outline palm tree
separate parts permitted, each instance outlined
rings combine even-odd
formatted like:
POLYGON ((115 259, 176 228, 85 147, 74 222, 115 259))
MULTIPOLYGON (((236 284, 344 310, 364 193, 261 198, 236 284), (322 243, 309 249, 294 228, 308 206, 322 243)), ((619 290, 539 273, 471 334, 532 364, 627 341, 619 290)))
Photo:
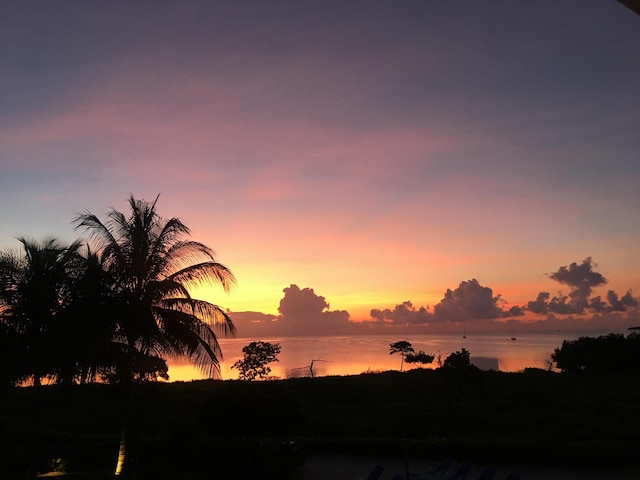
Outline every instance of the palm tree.
POLYGON ((23 254, 5 250, 0 256, 0 321, 3 326, 3 333, 14 338, 18 344, 16 349, 20 358, 15 363, 17 368, 10 373, 14 382, 31 378, 33 383, 33 408, 32 439, 33 443, 27 475, 31 477, 35 476, 39 446, 39 400, 42 377, 53 377, 60 368, 60 345, 57 341, 60 337, 55 333, 61 331, 74 281, 80 265, 78 251, 81 243, 77 241, 67 245, 54 238, 47 238, 40 242, 24 238, 18 238, 23 247, 23 254))
POLYGON ((104 268, 102 258, 87 246, 85 254, 79 256, 80 265, 69 295, 67 308, 65 309, 64 322, 59 322, 55 334, 57 343, 61 345, 60 368, 56 375, 56 382, 71 384, 77 381, 81 384, 96 381, 101 370, 112 367, 115 362, 113 343, 116 328, 112 320, 116 314, 117 299, 114 293, 115 282, 104 268))
POLYGON ((102 256, 104 267, 115 281, 114 288, 117 295, 117 311, 113 318, 115 325, 115 340, 123 351, 123 362, 118 366, 123 376, 123 418, 118 459, 115 474, 120 475, 123 471, 126 454, 126 437, 128 426, 129 391, 135 371, 136 360, 142 358, 186 356, 208 377, 219 376, 219 360, 222 356, 214 328, 225 334, 233 334, 235 329, 230 318, 220 306, 205 301, 192 298, 188 288, 208 284, 219 284, 227 292, 236 282, 230 269, 216 261, 214 251, 201 243, 186 239, 189 234, 189 228, 178 218, 162 219, 156 211, 157 196, 153 202, 137 200, 131 195, 129 199, 130 216, 111 208, 104 223, 90 211, 80 214, 74 219, 75 227, 87 230, 102 256))
POLYGON ((58 330, 64 321, 75 279, 81 267, 81 262, 78 252, 81 244, 77 240, 68 246, 56 238, 46 238, 40 242, 31 239, 17 238, 23 245, 23 253, 8 251, 3 252, 0 263, 0 302, 2 306, 0 313, 1 321, 22 337, 25 346, 29 351, 29 365, 26 370, 36 386, 40 384, 42 377, 54 374, 59 353, 52 334, 58 330))

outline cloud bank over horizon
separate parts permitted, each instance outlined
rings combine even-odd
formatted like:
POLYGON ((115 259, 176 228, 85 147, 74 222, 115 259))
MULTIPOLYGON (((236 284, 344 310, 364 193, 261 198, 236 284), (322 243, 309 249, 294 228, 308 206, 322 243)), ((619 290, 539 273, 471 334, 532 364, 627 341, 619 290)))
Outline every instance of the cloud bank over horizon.
POLYGON ((240 336, 265 335, 338 335, 342 334, 399 332, 416 333, 458 331, 462 325, 489 331, 504 331, 506 325, 520 323, 537 330, 577 329, 600 330, 620 330, 635 325, 638 321, 638 300, 629 289, 621 296, 613 290, 607 290, 605 301, 600 295, 594 295, 594 289, 607 284, 607 279, 593 268, 598 266, 588 257, 581 262, 559 267, 557 271, 547 274, 548 278, 570 289, 567 295, 560 291, 554 296, 545 291, 539 293, 536 298, 521 306, 510 306, 500 294, 494 294, 490 287, 482 286, 477 279, 462 281, 455 290, 447 289, 442 299, 434 306, 421 306, 417 308, 408 300, 387 309, 371 309, 369 321, 352 321, 347 310, 332 310, 324 297, 315 293, 311 287, 301 288, 293 284, 283 290, 284 296, 280 302, 277 316, 254 312, 231 312, 232 317, 238 324, 240 336))

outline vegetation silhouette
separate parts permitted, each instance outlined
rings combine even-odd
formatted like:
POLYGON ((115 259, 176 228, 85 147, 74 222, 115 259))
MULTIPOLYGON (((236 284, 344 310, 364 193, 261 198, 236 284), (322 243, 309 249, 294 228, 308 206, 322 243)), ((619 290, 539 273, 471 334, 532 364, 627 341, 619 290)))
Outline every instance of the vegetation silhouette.
POLYGON ((394 354, 399 353, 401 357, 401 362, 400 371, 403 371, 403 367, 405 359, 407 355, 415 352, 410 342, 404 340, 401 341, 395 342, 390 344, 390 352, 389 350, 390 356, 394 354))
POLYGON ((235 332, 232 321, 222 308, 217 305, 191 297, 189 287, 205 284, 220 284, 226 292, 235 282, 235 277, 227 267, 215 261, 214 251, 202 243, 185 239, 191 231, 179 218, 162 219, 156 209, 157 198, 152 202, 137 200, 131 195, 129 199, 130 215, 111 209, 105 222, 90 212, 84 212, 74 219, 75 226, 88 232, 103 260, 102 264, 113 280, 112 287, 115 291, 114 342, 121 353, 116 372, 123 385, 122 423, 119 452, 115 475, 121 475, 125 467, 128 431, 130 419, 130 389, 138 363, 156 362, 163 356, 186 356, 207 375, 212 377, 219 373, 219 359, 222 355, 213 327, 226 334, 235 332))
MULTIPOLYGON (((482 372, 453 360, 440 368, 385 372, 373 375, 333 376, 256 382, 211 380, 183 383, 144 382, 131 385, 137 417, 131 437, 135 442, 135 460, 129 471, 140 478, 204 478, 214 469, 220 478, 291 478, 304 452, 441 458, 447 455, 487 463, 511 461, 545 465, 637 465, 637 432, 640 427, 637 406, 640 401, 640 387, 634 374, 577 372, 560 374, 532 368, 520 373, 482 372), (447 400, 447 388, 455 402, 457 381, 464 382, 462 399, 453 415, 447 400)), ((79 412, 69 402, 65 385, 43 387, 43 430, 47 432, 48 444, 45 458, 63 460, 71 469, 83 465, 109 467, 118 414, 111 406, 118 396, 114 385, 85 384, 86 401, 93 407, 86 412, 87 433, 83 435, 84 443, 68 450, 69 426, 79 412)), ((16 478, 7 473, 26 453, 23 428, 30 388, 17 388, 1 401, 0 422, 5 440, 0 467, 0 478, 16 478)))
MULTIPOLYGON (((54 238, 46 238, 40 242, 22 237, 18 239, 24 248, 22 253, 6 251, 0 255, 0 317, 4 331, 8 336, 5 345, 10 339, 16 342, 11 351, 17 357, 8 363, 15 366, 4 375, 11 381, 20 382, 30 379, 33 383, 31 442, 31 452, 27 473, 27 478, 35 478, 40 447, 41 386, 43 378, 56 376, 67 368, 66 357, 58 354, 69 342, 69 336, 75 333, 69 326, 68 308, 74 277, 80 267, 78 253, 81 244, 77 242, 67 245, 54 238)), ((64 374, 57 377, 64 378, 64 374)))
POLYGON ((470 362, 470 352, 464 348, 460 350, 449 354, 444 360, 441 367, 438 370, 438 374, 443 378, 444 393, 443 397, 445 398, 448 410, 448 416, 451 423, 457 421, 463 399, 467 397, 471 389, 482 385, 482 378, 480 375, 480 370, 470 362))
POLYGON ((443 363, 442 368, 446 370, 448 369, 455 370, 467 370, 473 367, 473 366, 470 360, 470 352, 463 348, 459 351, 453 352, 446 357, 443 363))
MULTIPOLYGON (((631 374, 556 373, 535 369, 520 373, 478 372, 478 381, 465 383, 465 394, 455 417, 451 419, 446 401, 446 377, 443 370, 415 369, 404 372, 392 371, 372 375, 334 376, 254 382, 234 380, 211 380, 183 383, 146 382, 132 385, 137 418, 131 439, 135 441, 135 461, 128 472, 141 478, 207 478, 213 470, 219 478, 252 478, 251 471, 260 473, 262 478, 295 478, 289 471, 304 452, 380 456, 403 456, 405 446, 409 457, 438 459, 449 456, 485 463, 508 462, 541 465, 637 465, 637 435, 640 419, 636 413, 640 395, 640 385, 631 374)), ((118 414, 111 406, 119 393, 113 385, 85 384, 87 402, 94 407, 87 412, 85 442, 72 450, 68 449, 69 426, 78 412, 68 401, 64 386, 43 387, 43 428, 49 439, 45 458, 66 458, 69 468, 79 469, 78 464, 110 468, 118 414)), ((0 416, 6 442, 0 467, 0 478, 16 478, 5 471, 25 456, 24 417, 31 389, 17 389, 5 400, 0 416)))
POLYGON ((419 352, 413 353, 408 353, 405 357, 405 362, 411 364, 416 363, 421 365, 425 365, 430 364, 435 360, 435 356, 431 354, 428 354, 421 350, 417 351, 419 352))
MULTIPOLYGON (((0 345, 4 361, 0 370, 0 380, 4 388, 31 383, 31 444, 27 472, 28 478, 36 475, 39 459, 40 417, 44 406, 40 400, 43 381, 60 384, 65 388, 67 399, 72 399, 68 390, 72 385, 100 382, 121 384, 121 421, 119 454, 115 474, 122 474, 127 456, 127 435, 131 419, 131 389, 133 384, 162 377, 168 378, 166 357, 188 357, 208 378, 218 377, 221 354, 216 333, 234 334, 235 328, 228 314, 218 305, 191 297, 190 290, 193 286, 220 285, 227 292, 236 282, 230 269, 216 261, 213 250, 201 243, 189 239, 189 228, 178 218, 162 219, 156 209, 158 197, 152 202, 137 200, 131 195, 129 199, 130 211, 128 215, 111 208, 104 222, 89 212, 80 213, 73 221, 75 227, 89 233, 88 242, 77 240, 69 244, 52 237, 41 241, 19 238, 23 251, 4 250, 0 252, 0 345)), ((76 412, 84 412, 84 403, 78 394, 76 402, 83 407, 76 412)), ((77 426, 83 415, 75 415, 77 426)))
POLYGON ((235 362, 231 368, 239 370, 239 379, 251 381, 256 378, 261 379, 268 378, 271 368, 266 364, 278 361, 277 356, 280 352, 281 348, 279 343, 273 343, 262 341, 255 341, 243 347, 243 358, 235 362))
POLYGON ((575 373, 579 372, 594 373, 640 373, 640 334, 635 331, 627 335, 613 333, 597 337, 581 337, 576 340, 565 340, 560 348, 556 348, 551 356, 556 365, 562 372, 575 373))

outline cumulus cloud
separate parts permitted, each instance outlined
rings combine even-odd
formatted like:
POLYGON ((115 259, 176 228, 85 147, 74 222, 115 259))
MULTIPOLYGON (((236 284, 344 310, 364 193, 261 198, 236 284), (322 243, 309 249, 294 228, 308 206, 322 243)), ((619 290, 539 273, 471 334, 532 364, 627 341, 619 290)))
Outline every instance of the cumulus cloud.
POLYGON ((607 300, 610 306, 610 311, 625 311, 630 308, 634 308, 638 306, 638 300, 632 296, 631 291, 627 291, 621 298, 618 298, 618 294, 612 290, 607 291, 607 300))
POLYGON ((316 294, 313 289, 309 288, 300 289, 297 285, 293 284, 283 289, 284 295, 280 302, 278 309, 280 313, 279 322, 284 329, 291 333, 301 332, 306 334, 313 333, 339 332, 349 325, 349 313, 345 311, 329 311, 330 306, 323 297, 316 294))
POLYGON ((393 310, 389 309, 380 310, 378 309, 372 309, 370 313, 371 318, 381 323, 387 322, 393 324, 404 325, 428 323, 433 315, 425 308, 421 306, 417 311, 411 301, 406 301, 401 304, 395 306, 393 310))
POLYGON ((639 306, 639 304, 638 299, 632 296, 631 290, 628 290, 625 294, 621 299, 622 304, 630 308, 634 308, 639 306))
POLYGON ((623 312, 638 306, 638 302, 629 290, 621 299, 615 291, 609 290, 606 297, 606 302, 599 296, 592 296, 593 288, 607 284, 607 279, 593 268, 597 266, 593 261, 591 257, 587 257, 579 264, 575 262, 567 266, 562 266, 548 277, 570 288, 569 294, 559 293, 553 297, 547 292, 540 292, 535 301, 528 301, 527 308, 530 312, 538 314, 580 315, 590 311, 595 313, 610 312, 623 312))
POLYGON ((587 257, 580 265, 574 262, 568 266, 562 266, 555 272, 549 275, 550 278, 559 282, 578 289, 582 288, 599 286, 608 282, 600 273, 593 271, 593 267, 598 266, 592 262, 591 257, 587 257))
POLYGON ((602 300, 600 296, 594 296, 596 297, 592 297, 589 301, 589 308, 593 311, 598 313, 607 311, 608 307, 607 303, 603 301, 602 300))
POLYGON ((461 322, 473 322, 474 327, 489 331, 504 331, 506 317, 513 321, 527 312, 547 317, 531 323, 531 327, 540 330, 571 326, 578 328, 591 328, 604 321, 609 325, 623 325, 637 321, 639 301, 630 290, 621 296, 611 289, 603 296, 593 296, 593 289, 607 283, 606 277, 594 270, 595 265, 589 256, 583 262, 561 267, 548 277, 570 288, 568 293, 558 292, 554 295, 548 292, 541 292, 524 306, 507 306, 507 302, 490 288, 482 285, 475 279, 463 281, 454 289, 447 289, 442 298, 434 307, 416 307, 409 299, 391 308, 370 310, 371 322, 351 322, 347 311, 341 310, 331 311, 329 304, 323 296, 316 294, 312 288, 301 288, 294 284, 283 289, 284 297, 280 300, 278 316, 249 312, 234 313, 232 317, 238 328, 239 335, 307 335, 350 334, 380 332, 395 328, 408 332, 424 332, 425 327, 434 332, 458 328, 461 322), (584 316, 588 312, 594 313, 591 317, 584 316))
MULTIPOLYGON (((590 257, 586 257, 581 264, 576 263, 572 263, 568 266, 562 266, 555 272, 549 275, 550 278, 562 284, 569 286, 571 290, 567 296, 560 293, 550 301, 548 307, 551 312, 559 314, 581 314, 591 305, 590 298, 593 288, 607 283, 606 278, 592 268, 597 266, 590 257)), ((601 309, 601 305, 596 301, 593 305, 601 309)))
POLYGON ((457 322, 478 319, 493 319, 502 317, 504 312, 498 303, 501 299, 499 295, 494 297, 492 289, 488 287, 484 287, 475 279, 461 282, 458 287, 454 290, 447 289, 443 299, 434 308, 434 317, 440 321, 448 321, 457 322))
POLYGON ((431 310, 427 307, 416 309, 410 301, 406 301, 396 306, 392 309, 374 309, 370 312, 371 318, 377 322, 392 325, 405 325, 430 324, 451 322, 452 323, 475 320, 491 320, 506 317, 520 316, 524 314, 524 307, 513 306, 505 310, 502 305, 504 301, 499 294, 494 296, 492 288, 482 286, 476 279, 467 281, 462 281, 455 290, 447 289, 441 301, 431 310))
POLYGON ((548 301, 550 296, 550 292, 540 292, 537 297, 535 301, 529 301, 527 305, 527 310, 534 313, 541 314, 545 314, 549 312, 548 301))
POLYGON ((507 310, 503 312, 503 316, 506 317, 512 317, 521 316, 525 315, 525 311, 526 311, 525 307, 521 306, 512 306, 507 310))

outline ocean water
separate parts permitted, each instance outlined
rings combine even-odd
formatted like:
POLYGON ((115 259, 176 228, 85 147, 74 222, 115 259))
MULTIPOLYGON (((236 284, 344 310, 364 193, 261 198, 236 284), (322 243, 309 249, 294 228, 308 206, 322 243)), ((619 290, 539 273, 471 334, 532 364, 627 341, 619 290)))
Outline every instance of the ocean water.
MULTIPOLYGON (((437 357, 434 363, 425 368, 436 368, 438 356, 443 360, 451 353, 464 348, 470 352, 471 362, 482 369, 490 369, 508 372, 516 372, 528 367, 551 369, 551 354, 562 345, 563 340, 571 340, 585 335, 596 336, 601 333, 585 332, 563 332, 559 333, 518 333, 515 340, 504 334, 467 334, 465 339, 462 335, 409 335, 405 337, 378 335, 332 336, 314 337, 308 336, 259 339, 280 344, 281 350, 278 361, 269 365, 272 370, 271 375, 278 378, 287 378, 303 376, 352 375, 391 370, 400 370, 401 358, 399 354, 389 355, 389 345, 400 340, 408 340, 416 351, 422 350, 437 357)), ((237 370, 231 368, 234 362, 243 357, 242 348, 255 339, 238 338, 234 339, 222 339, 220 342, 224 357, 221 363, 221 374, 223 379, 234 379, 238 377, 237 370)), ((189 381, 203 378, 201 373, 188 364, 169 362, 170 381, 189 381)), ((404 363, 404 370, 418 367, 404 363)))

